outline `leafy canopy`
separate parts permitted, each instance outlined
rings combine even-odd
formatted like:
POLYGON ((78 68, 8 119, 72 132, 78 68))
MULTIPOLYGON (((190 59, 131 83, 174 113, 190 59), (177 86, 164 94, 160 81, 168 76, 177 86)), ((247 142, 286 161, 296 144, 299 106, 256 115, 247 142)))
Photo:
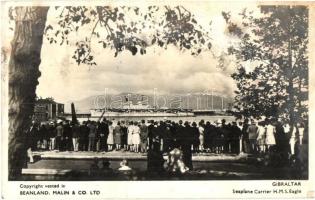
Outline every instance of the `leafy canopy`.
POLYGON ((237 58, 237 72, 231 75, 237 83, 237 88, 235 100, 235 107, 242 115, 247 117, 251 116, 258 117, 264 116, 271 117, 282 117, 292 122, 307 117, 308 83, 308 58, 307 54, 308 34, 308 9, 304 6, 262 6, 260 16, 258 17, 254 16, 253 12, 245 9, 239 14, 242 18, 240 24, 233 20, 230 13, 224 12, 222 14, 227 23, 228 29, 230 35, 239 39, 239 44, 229 47, 228 52, 237 58))
POLYGON ((96 41, 101 47, 113 49, 115 58, 121 52, 125 50, 130 51, 134 56, 138 53, 145 54, 147 46, 155 45, 166 49, 168 45, 173 45, 177 47, 182 51, 189 50, 193 56, 199 55, 202 51, 211 49, 211 39, 208 32, 197 22, 193 14, 188 10, 182 6, 171 7, 169 6, 149 6, 146 10, 135 7, 130 7, 122 6, 118 7, 102 6, 90 7, 80 6, 76 7, 69 6, 65 7, 56 7, 56 10, 60 11, 59 20, 57 25, 48 25, 45 30, 46 38, 51 43, 59 43, 60 45, 69 44, 69 37, 71 32, 78 32, 86 26, 92 27, 91 33, 82 40, 76 42, 76 48, 73 57, 78 65, 82 64, 96 65, 92 51, 92 40, 96 41))

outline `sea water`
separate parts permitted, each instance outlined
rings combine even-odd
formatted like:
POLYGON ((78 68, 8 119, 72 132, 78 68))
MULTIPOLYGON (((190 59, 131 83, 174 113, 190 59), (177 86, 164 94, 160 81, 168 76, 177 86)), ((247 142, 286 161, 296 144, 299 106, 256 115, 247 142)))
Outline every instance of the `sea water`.
MULTIPOLYGON (((112 117, 106 117, 107 120, 116 121, 137 121, 146 120, 144 121, 151 120, 160 121, 160 120, 164 121, 165 120, 169 120, 177 122, 180 120, 184 121, 183 122, 187 121, 191 122, 195 122, 197 123, 202 120, 204 120, 206 122, 208 121, 212 123, 217 121, 221 121, 223 118, 228 123, 236 120, 237 119, 233 116, 227 115, 199 115, 195 116, 177 116, 167 117, 155 116, 147 117, 131 116, 125 117, 127 116, 116 117, 118 116, 112 117)), ((99 119, 99 117, 92 117, 88 118, 84 117, 85 118, 78 118, 78 119, 80 122, 89 120, 93 120, 98 121, 99 119)))

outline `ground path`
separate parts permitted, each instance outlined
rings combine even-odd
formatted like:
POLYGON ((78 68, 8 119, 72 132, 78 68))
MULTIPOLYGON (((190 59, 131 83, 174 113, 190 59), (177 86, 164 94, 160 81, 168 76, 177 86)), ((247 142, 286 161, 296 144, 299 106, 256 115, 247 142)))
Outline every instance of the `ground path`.
MULTIPOLYGON (((151 179, 142 174, 146 172, 147 166, 147 158, 146 154, 129 152, 116 151, 108 152, 68 152, 46 151, 34 152, 36 158, 34 163, 29 163, 27 168, 23 169, 24 180, 89 180, 95 178, 89 175, 92 164, 97 160, 106 160, 110 162, 110 168, 116 172, 109 176, 101 177, 97 176, 95 180, 128 180, 141 177, 145 180, 151 179), (117 170, 122 159, 129 159, 129 166, 137 173, 132 178, 123 176, 120 176, 117 170)), ((189 174, 181 177, 180 180, 184 179, 193 180, 253 180, 276 179, 294 179, 297 175, 293 168, 287 167, 274 167, 264 166, 262 162, 257 162, 257 157, 245 154, 238 155, 224 154, 202 153, 204 154, 193 154, 193 162, 194 170, 189 174)), ((168 176, 163 178, 168 180, 168 176)))

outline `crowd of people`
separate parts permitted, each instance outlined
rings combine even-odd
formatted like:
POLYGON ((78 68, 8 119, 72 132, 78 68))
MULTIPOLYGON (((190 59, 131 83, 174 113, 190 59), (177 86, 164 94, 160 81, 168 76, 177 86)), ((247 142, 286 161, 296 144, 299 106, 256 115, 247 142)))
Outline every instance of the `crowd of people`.
POLYGON ((33 150, 82 151, 127 151, 139 153, 145 153, 153 149, 165 153, 171 152, 175 148, 181 149, 183 153, 185 165, 192 169, 191 157, 192 153, 208 152, 215 153, 229 153, 233 154, 246 153, 258 154, 273 151, 283 152, 289 155, 295 155, 298 144, 302 144, 305 132, 304 123, 298 123, 291 128, 288 123, 284 123, 276 120, 268 119, 262 121, 250 120, 246 119, 241 122, 232 122, 228 123, 223 119, 212 122, 202 120, 197 123, 179 120, 178 122, 168 120, 156 121, 152 120, 130 121, 112 121, 104 119, 101 121, 84 121, 81 123, 77 122, 65 121, 45 123, 38 124, 34 121, 28 132, 29 147, 33 150))

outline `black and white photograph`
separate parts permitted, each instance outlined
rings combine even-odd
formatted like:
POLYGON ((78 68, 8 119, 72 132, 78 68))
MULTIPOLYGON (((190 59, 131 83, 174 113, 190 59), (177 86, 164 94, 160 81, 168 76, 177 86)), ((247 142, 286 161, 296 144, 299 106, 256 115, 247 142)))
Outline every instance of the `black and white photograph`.
MULTIPOLYGON (((1 0, 1 135, 2 153, 1 176, 7 185, 17 183, 17 198, 59 198, 71 195, 99 195, 98 199, 107 197, 99 188, 93 192, 71 191, 65 183, 80 185, 97 183, 116 184, 142 184, 143 189, 151 184, 189 184, 193 185, 203 182, 212 184, 212 191, 216 183, 225 184, 234 181, 239 184, 259 183, 264 180, 269 189, 258 188, 254 190, 228 185, 230 198, 237 194, 256 194, 263 198, 269 195, 280 197, 315 197, 314 178, 311 166, 312 156, 312 113, 311 102, 314 85, 311 75, 314 55, 314 34, 315 4, 310 2, 206 1, 95 1, 17 1, 13 3, 1 0), (65 190, 43 190, 48 185, 66 186, 65 190)), ((0 192, 4 199, 12 194, 0 192)), ((141 187, 137 193, 141 195, 141 187)))

